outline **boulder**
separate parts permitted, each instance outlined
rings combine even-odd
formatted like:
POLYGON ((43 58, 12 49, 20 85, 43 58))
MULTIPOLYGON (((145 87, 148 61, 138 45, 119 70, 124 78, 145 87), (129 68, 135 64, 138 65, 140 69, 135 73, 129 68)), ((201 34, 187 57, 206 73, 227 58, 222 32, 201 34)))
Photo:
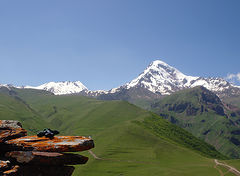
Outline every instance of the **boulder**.
POLYGON ((72 166, 51 166, 53 165, 47 166, 42 166, 26 165, 22 165, 20 169, 17 176, 71 176, 74 170, 74 167, 72 166))
POLYGON ((55 166, 56 165, 60 166, 65 165, 69 165, 84 164, 88 161, 88 157, 83 156, 76 154, 65 153, 47 152, 27 151, 11 151, 13 152, 8 152, 4 155, 7 157, 16 160, 17 163, 19 164, 38 165, 51 165, 55 166))
POLYGON ((25 136, 27 135, 27 131, 23 129, 22 130, 22 126, 20 122, 12 120, 0 120, 0 143, 2 143, 7 140, 13 139, 25 136))
POLYGON ((13 149, 20 151, 30 151, 34 150, 35 151, 56 152, 74 152, 88 150, 94 147, 94 143, 92 139, 90 138, 85 137, 81 136, 56 136, 53 138, 42 137, 32 136, 27 136, 19 138, 10 140, 5 142, 9 148, 10 147, 13 151, 13 149))
POLYGON ((65 166, 68 165, 84 164, 88 161, 88 157, 82 156, 77 154, 67 153, 62 152, 74 152, 88 150, 94 147, 94 143, 92 139, 87 137, 79 136, 55 136, 55 132, 49 129, 45 132, 51 131, 54 135, 49 135, 45 134, 41 137, 37 136, 27 136, 27 131, 23 129, 21 123, 17 121, 9 120, 0 120, 0 176, 67 176, 71 176, 74 170, 74 166, 65 166))
POLYGON ((11 128, 9 127, 5 129, 1 128, 0 131, 0 143, 2 143, 8 140, 22 137, 27 135, 27 131, 21 128, 11 128))
POLYGON ((20 176, 19 173, 19 168, 21 168, 17 165, 14 165, 16 166, 12 166, 9 170, 3 172, 2 175, 5 176, 20 176))
POLYGON ((0 173, 6 170, 10 167, 10 161, 6 160, 0 160, 0 173))

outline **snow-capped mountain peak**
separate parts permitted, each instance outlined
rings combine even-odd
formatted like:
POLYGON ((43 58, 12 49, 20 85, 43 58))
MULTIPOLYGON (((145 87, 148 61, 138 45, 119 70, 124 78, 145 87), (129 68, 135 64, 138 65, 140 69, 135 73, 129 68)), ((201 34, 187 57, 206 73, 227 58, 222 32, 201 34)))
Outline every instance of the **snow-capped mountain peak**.
MULTIPOLYGON (((88 90, 80 81, 70 82, 72 81, 58 82, 51 82, 35 87, 31 86, 17 87, 18 88, 23 88, 40 89, 52 92, 56 95, 81 93, 81 95, 92 96, 94 97, 102 95, 111 94, 119 94, 119 92, 134 88, 134 92, 138 90, 141 92, 144 88, 158 96, 161 95, 168 95, 182 89, 191 88, 198 86, 203 86, 208 89, 214 92, 219 96, 240 94, 240 87, 232 84, 228 82, 222 78, 206 78, 193 76, 189 76, 184 74, 177 69, 160 60, 155 60, 136 78, 124 85, 117 88, 114 88, 108 91, 94 91, 88 90)), ((0 85, 0 87, 2 86, 10 88, 8 85, 0 85)))
POLYGON ((220 95, 221 93, 230 88, 233 88, 232 91, 236 91, 238 87, 231 84, 225 80, 221 78, 204 78, 200 77, 188 76, 184 74, 177 69, 171 66, 160 60, 155 60, 145 69, 143 73, 142 73, 136 78, 130 82, 123 86, 123 88, 129 89, 135 87, 141 87, 145 88, 154 93, 158 93, 162 95, 168 95, 179 90, 187 88, 192 88, 198 86, 203 86, 208 89, 220 95))
POLYGON ((46 83, 36 87, 30 86, 26 86, 22 88, 24 88, 39 89, 49 91, 55 94, 55 95, 70 94, 78 93, 85 90, 88 90, 86 86, 85 86, 79 81, 72 82, 70 81, 65 81, 63 82, 52 82, 46 83))
POLYGON ((7 88, 7 89, 11 90, 12 86, 13 88, 14 86, 10 84, 0 84, 0 88, 3 87, 7 88))
POLYGON ((138 86, 146 88, 152 92, 156 93, 157 92, 161 93, 162 94, 169 94, 186 86, 189 86, 193 80, 197 79, 198 77, 187 76, 185 75, 175 68, 171 66, 160 60, 156 60, 151 63, 144 71, 144 72, 140 74, 137 78, 126 84, 126 88, 129 89, 129 88, 138 86))

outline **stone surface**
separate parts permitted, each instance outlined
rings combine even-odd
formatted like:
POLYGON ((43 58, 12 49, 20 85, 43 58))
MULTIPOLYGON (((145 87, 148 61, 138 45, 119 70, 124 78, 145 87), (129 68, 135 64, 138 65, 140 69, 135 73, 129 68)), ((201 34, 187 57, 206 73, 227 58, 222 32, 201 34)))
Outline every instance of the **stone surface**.
POLYGON ((6 160, 0 160, 0 173, 3 171, 7 170, 10 166, 10 161, 6 160))
POLYGON ((4 143, 3 142, 8 140, 22 137, 27 135, 27 131, 21 128, 12 128, 8 127, 7 129, 0 129, 0 143, 4 143))
POLYGON ((0 128, 22 128, 22 126, 20 122, 19 121, 11 120, 0 120, 0 128))
POLYGON ((2 143, 7 140, 13 139, 25 136, 27 135, 27 131, 23 129, 22 130, 22 126, 20 122, 12 120, 0 120, 0 143, 2 143))
POLYGON ((1 174, 4 176, 19 176, 19 168, 21 168, 17 165, 14 166, 10 169, 6 171, 5 171, 1 174))
POLYGON ((13 152, 8 152, 4 155, 9 158, 14 159, 20 164, 39 165, 60 165, 58 166, 65 165, 69 165, 84 164, 88 161, 88 157, 86 157, 76 154, 65 153, 47 152, 26 151, 25 151, 11 151, 13 152))
POLYGON ((74 170, 74 167, 72 166, 38 166, 28 165, 24 165, 22 166, 21 167, 19 173, 18 171, 18 176, 71 176, 74 170))
POLYGON ((77 154, 67 153, 62 152, 74 152, 88 150, 94 147, 94 143, 92 139, 87 137, 79 136, 54 136, 56 137, 46 135, 42 137, 34 136, 27 136, 27 131, 23 129, 21 124, 17 121, 7 120, 0 120, 0 176, 71 176, 75 168, 71 166, 65 166, 68 165, 85 164, 88 160, 88 158, 77 154))
POLYGON ((85 137, 81 136, 55 136, 54 138, 50 138, 33 136, 26 136, 19 138, 10 140, 5 142, 8 146, 9 147, 16 150, 25 151, 29 151, 33 150, 36 151, 57 152, 72 152, 88 150, 94 147, 94 143, 92 139, 90 138, 85 137))

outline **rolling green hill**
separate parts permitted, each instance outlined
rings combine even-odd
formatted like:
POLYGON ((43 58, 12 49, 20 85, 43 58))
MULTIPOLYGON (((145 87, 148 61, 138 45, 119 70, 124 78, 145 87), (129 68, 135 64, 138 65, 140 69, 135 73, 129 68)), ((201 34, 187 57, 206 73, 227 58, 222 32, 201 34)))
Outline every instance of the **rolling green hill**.
POLYGON ((226 159, 226 157, 219 153, 210 145, 195 137, 190 133, 168 122, 155 114, 137 107, 127 102, 121 101, 103 101, 80 96, 55 96, 44 91, 26 89, 26 90, 14 89, 10 91, 1 91, 0 104, 3 108, 0 109, 0 119, 13 119, 20 120, 25 128, 29 130, 33 133, 38 130, 49 127, 59 130, 62 135, 91 135, 95 142, 96 146, 92 151, 102 159, 98 160, 94 159, 87 151, 82 154, 89 156, 90 160, 86 165, 76 167, 74 175, 126 175, 193 175, 219 175, 218 170, 214 168, 213 158, 226 159))
POLYGON ((47 122, 42 118, 40 114, 39 114, 27 104, 27 103, 17 96, 15 96, 14 92, 10 91, 6 88, 2 87, 4 88, 0 88, 0 120, 8 119, 17 120, 18 120, 24 124, 24 128, 28 129, 30 133, 36 133, 36 129, 40 129, 44 126, 46 126, 47 122))
POLYGON ((240 138, 239 134, 240 118, 238 114, 234 113, 226 106, 222 102, 215 94, 209 91, 203 87, 195 87, 197 88, 183 90, 166 97, 157 102, 153 103, 150 109, 155 112, 171 122, 187 130, 196 136, 215 146, 217 150, 230 157, 235 158, 240 158, 240 138))

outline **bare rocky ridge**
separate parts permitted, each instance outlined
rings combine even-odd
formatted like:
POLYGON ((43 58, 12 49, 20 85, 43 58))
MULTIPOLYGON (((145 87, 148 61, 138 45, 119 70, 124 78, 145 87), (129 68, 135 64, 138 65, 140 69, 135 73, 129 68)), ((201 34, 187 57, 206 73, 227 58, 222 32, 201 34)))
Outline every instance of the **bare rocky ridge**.
POLYGON ((66 166, 69 165, 84 164, 88 161, 88 157, 83 156, 76 154, 62 153, 65 152, 74 152, 88 150, 94 147, 94 143, 92 139, 87 137, 79 136, 56 136, 52 138, 44 137, 30 136, 26 136, 27 134, 26 130, 22 129, 20 123, 16 121, 0 120, 0 175, 5 176, 69 176, 73 174, 74 168, 73 166, 66 166))

